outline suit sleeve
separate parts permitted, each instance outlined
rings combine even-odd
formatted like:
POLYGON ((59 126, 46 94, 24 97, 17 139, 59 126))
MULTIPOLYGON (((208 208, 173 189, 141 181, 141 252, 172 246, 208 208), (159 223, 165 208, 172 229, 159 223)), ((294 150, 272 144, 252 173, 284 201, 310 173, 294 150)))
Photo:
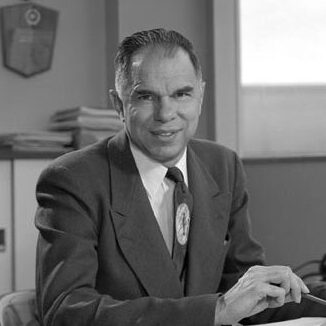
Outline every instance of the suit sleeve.
POLYGON ((231 175, 229 182, 231 186, 232 199, 228 232, 230 244, 229 250, 225 261, 223 273, 219 291, 225 292, 234 285, 237 281, 246 271, 250 267, 254 265, 265 265, 265 258, 264 251, 261 245, 252 237, 251 224, 248 207, 248 193, 246 183, 246 178, 243 166, 238 156, 234 152, 233 157, 233 164, 229 164, 234 167, 234 171, 230 171, 229 175, 231 175))
POLYGON ((216 295, 206 295, 176 299, 167 299, 151 297, 141 297, 131 300, 117 300, 109 295, 99 293, 96 289, 96 281, 98 266, 97 252, 99 228, 101 224, 98 215, 97 208, 90 203, 97 198, 94 194, 90 194, 97 191, 95 186, 91 189, 85 189, 86 185, 83 178, 77 178, 74 173, 64 166, 58 165, 52 165, 43 172, 38 182, 36 192, 38 204, 35 220, 39 233, 37 249, 37 264, 36 287, 38 308, 42 325, 77 325, 107 325, 114 326, 137 325, 147 326, 156 325, 192 326, 199 325, 204 326, 213 325, 215 309, 217 299, 216 295))

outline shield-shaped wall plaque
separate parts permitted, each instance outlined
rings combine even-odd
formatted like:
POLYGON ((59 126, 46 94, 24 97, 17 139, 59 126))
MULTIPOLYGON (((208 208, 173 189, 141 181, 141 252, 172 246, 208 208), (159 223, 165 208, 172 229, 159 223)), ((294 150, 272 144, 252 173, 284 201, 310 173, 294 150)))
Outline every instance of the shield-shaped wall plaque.
POLYGON ((32 3, 7 6, 1 9, 2 35, 3 63, 5 67, 25 77, 29 77, 42 72, 49 70, 51 66, 55 41, 55 37, 58 17, 58 12, 52 9, 32 3))

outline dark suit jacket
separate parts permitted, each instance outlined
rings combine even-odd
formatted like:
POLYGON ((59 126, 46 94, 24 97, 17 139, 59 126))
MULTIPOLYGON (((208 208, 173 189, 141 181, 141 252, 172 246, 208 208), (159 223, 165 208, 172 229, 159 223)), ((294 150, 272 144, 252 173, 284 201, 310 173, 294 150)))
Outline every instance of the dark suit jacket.
POLYGON ((37 187, 37 198, 39 205, 36 215, 36 225, 40 232, 37 251, 37 296, 40 313, 45 325, 200 325, 213 325, 216 300, 216 293, 230 288, 251 265, 263 263, 263 250, 251 237, 247 206, 247 194, 242 166, 235 153, 212 142, 193 140, 189 143, 187 160, 189 184, 194 200, 188 246, 187 271, 184 295, 181 285, 148 199, 129 147, 127 136, 122 132, 113 138, 65 155, 54 161, 41 175, 37 187))

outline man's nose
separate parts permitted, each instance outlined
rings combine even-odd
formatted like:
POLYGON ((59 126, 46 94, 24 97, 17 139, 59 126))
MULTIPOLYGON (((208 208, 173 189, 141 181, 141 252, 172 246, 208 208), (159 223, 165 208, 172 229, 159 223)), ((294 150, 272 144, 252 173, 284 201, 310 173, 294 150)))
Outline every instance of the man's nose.
POLYGON ((167 97, 162 97, 158 102, 155 109, 154 115, 154 119, 158 121, 165 122, 175 119, 176 111, 175 105, 171 99, 167 97))

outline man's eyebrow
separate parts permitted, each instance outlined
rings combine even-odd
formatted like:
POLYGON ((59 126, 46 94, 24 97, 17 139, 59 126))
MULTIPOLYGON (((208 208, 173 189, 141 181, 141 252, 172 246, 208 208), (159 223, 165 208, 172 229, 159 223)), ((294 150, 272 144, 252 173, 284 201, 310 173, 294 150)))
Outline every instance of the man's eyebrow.
MULTIPOLYGON (((157 93, 153 90, 152 90, 145 88, 139 88, 135 87, 132 91, 132 94, 135 95, 149 95, 147 94, 153 95, 157 95, 157 93)), ((188 93, 193 92, 194 88, 193 86, 189 85, 182 87, 175 90, 174 90, 172 94, 183 93, 188 93)))
POLYGON ((195 89, 194 88, 193 86, 184 86, 184 87, 177 89, 174 93, 184 92, 187 93, 191 92, 195 89))
POLYGON ((135 94, 141 95, 144 94, 155 94, 155 92, 151 90, 147 89, 134 89, 133 92, 135 94))

